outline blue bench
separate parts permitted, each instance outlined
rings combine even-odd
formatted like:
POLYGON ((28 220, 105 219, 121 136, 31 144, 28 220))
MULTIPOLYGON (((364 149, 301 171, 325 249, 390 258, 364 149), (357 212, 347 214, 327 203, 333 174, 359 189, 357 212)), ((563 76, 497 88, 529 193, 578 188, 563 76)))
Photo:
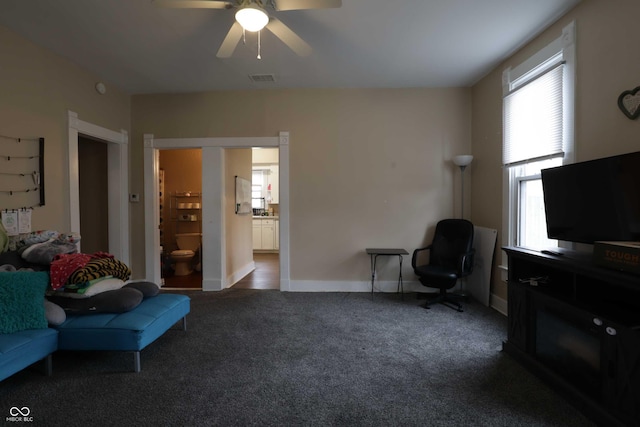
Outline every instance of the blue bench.
POLYGON ((177 294, 160 294, 145 299, 136 307, 132 310, 124 313, 115 314, 109 313, 85 315, 67 315, 66 322, 54 327, 58 332, 58 350, 89 351, 101 350, 108 351, 125 351, 134 353, 134 372, 140 372, 140 351, 153 342, 182 319, 182 327, 186 332, 186 316, 190 311, 190 300, 188 296, 177 294))
POLYGON ((51 354, 57 350, 58 338, 58 332, 51 329, 31 329, 16 332, 9 334, 0 334, 0 380, 4 379, 40 360, 45 360, 45 369, 47 375, 51 375, 52 367, 52 363, 51 354))

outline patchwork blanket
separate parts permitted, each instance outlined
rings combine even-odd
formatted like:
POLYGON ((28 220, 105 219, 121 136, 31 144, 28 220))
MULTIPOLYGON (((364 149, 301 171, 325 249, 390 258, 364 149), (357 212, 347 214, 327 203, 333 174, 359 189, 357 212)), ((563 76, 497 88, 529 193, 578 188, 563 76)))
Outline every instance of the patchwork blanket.
MULTIPOLYGON (((107 258, 113 258, 113 255, 103 252, 99 252, 92 254, 77 253, 73 254, 62 254, 55 257, 51 263, 50 269, 51 277, 51 289, 56 290, 63 287, 73 273, 85 267, 92 259, 107 258)), ((106 274, 103 276, 107 276, 110 274, 106 274)))

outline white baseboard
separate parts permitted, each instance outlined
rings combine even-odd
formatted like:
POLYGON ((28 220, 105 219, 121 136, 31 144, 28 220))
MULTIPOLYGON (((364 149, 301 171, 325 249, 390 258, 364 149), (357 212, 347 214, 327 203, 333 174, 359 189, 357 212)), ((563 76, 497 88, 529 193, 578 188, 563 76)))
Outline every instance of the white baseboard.
POLYGON ((493 308, 497 311, 506 316, 507 316, 508 312, 508 305, 507 300, 504 299, 499 297, 494 294, 491 294, 490 301, 490 306, 493 308))
MULTIPOLYGON (((291 280, 289 284, 289 291, 294 292, 371 292, 371 281, 319 281, 297 280, 291 280)), ((397 281, 376 281, 374 287, 375 292, 396 292, 398 287, 397 281)), ((403 286, 404 292, 414 292, 426 288, 418 282, 408 282, 404 281, 403 286)))
MULTIPOLYGON (((291 280, 288 291, 295 292, 371 292, 371 281, 321 281, 291 280)), ((502 314, 506 316, 508 312, 506 300, 491 293, 490 302, 490 307, 502 314)), ((375 292, 379 292, 392 293, 397 291, 397 281, 375 281, 375 292)), ((425 287, 416 281, 403 282, 403 288, 405 292, 424 292, 430 289, 425 287)))
POLYGON ((215 279, 203 278, 202 286, 202 290, 205 291, 219 291, 223 290, 223 284, 221 280, 219 279, 215 279))
POLYGON ((256 267, 254 261, 252 260, 244 266, 237 270, 227 277, 227 282, 226 286, 227 288, 232 286, 247 275, 254 271, 256 267))
MULTIPOLYGON (((281 283, 281 291, 300 292, 371 292, 371 281, 324 281, 302 280, 291 280, 285 283, 281 283)), ((255 264, 253 261, 229 277, 227 281, 228 285, 225 287, 230 287, 255 269, 255 264)), ((506 300, 491 293, 490 302, 490 307, 507 317, 508 309, 508 305, 506 300)), ((397 291, 397 281, 375 281, 374 292, 393 293, 397 291)), ((412 292, 424 292, 429 289, 425 287, 417 281, 405 281, 403 284, 403 289, 405 293, 412 292)), ((222 284, 219 280, 213 280, 203 279, 203 291, 218 291, 223 289, 222 284)))

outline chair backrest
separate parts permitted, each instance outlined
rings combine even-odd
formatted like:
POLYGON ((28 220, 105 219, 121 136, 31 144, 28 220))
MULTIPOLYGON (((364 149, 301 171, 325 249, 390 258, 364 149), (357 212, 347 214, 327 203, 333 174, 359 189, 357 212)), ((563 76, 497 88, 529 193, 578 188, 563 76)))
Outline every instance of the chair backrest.
MULTIPOLYGON (((471 251, 473 247, 474 229, 473 225, 470 221, 463 219, 446 219, 438 222, 436 228, 430 252, 430 265, 436 265, 452 269, 459 270, 459 264, 461 256, 471 251)), ((469 273, 473 266, 472 258, 467 260, 460 273, 469 273)))

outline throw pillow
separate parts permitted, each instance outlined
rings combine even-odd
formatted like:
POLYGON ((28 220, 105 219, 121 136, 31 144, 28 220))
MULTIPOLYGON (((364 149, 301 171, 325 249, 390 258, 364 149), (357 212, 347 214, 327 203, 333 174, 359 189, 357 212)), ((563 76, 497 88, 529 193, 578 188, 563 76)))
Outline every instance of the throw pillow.
POLYGON ((127 288, 131 288, 139 290, 145 298, 155 296, 159 294, 160 288, 155 283, 146 281, 134 281, 128 283, 123 287, 127 288))
POLYGON ((29 329, 42 329, 47 328, 47 321, 45 317, 44 300, 45 291, 49 282, 49 274, 44 272, 15 271, 17 272, 0 272, 0 334, 7 334, 29 329))
POLYGON ((122 289, 107 291, 91 297, 82 299, 69 298, 57 296, 48 296, 48 299, 63 308, 67 314, 115 313, 121 313, 129 311, 138 306, 143 301, 143 296, 141 292, 135 289, 120 288, 122 289))
POLYGON ((30 246, 22 253, 22 257, 28 262, 33 264, 50 265, 56 255, 65 254, 71 254, 77 252, 77 248, 75 244, 65 242, 56 240, 35 244, 30 246))
POLYGON ((58 325, 63 324, 66 319, 66 314, 63 308, 56 304, 52 302, 45 299, 44 303, 45 311, 45 317, 48 323, 52 325, 58 325))

